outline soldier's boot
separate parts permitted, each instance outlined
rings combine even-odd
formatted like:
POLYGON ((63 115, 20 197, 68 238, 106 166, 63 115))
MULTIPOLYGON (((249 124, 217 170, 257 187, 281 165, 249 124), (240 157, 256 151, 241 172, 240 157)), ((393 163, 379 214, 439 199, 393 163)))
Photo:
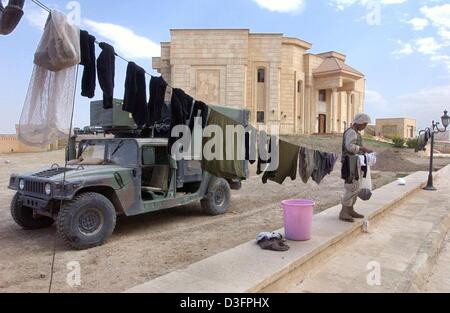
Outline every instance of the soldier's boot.
POLYGON ((346 206, 343 206, 339 217, 340 219, 341 220, 346 222, 353 223, 354 221, 354 219, 350 213, 351 208, 346 206))
POLYGON ((358 219, 364 219, 365 217, 365 216, 360 214, 355 211, 354 207, 350 207, 349 209, 349 213, 353 218, 358 219))

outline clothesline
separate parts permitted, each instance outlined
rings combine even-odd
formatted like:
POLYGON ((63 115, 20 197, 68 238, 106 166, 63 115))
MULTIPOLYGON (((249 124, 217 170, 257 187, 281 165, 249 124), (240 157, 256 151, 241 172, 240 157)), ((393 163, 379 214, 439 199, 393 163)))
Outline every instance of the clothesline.
MULTIPOLYGON (((42 9, 50 13, 51 11, 51 9, 40 1, 38 0, 32 0, 32 2, 39 6, 42 9)), ((120 55, 116 52, 115 51, 115 55, 119 58, 128 63, 132 62, 120 55)), ((146 75, 150 77, 155 77, 146 71, 144 70, 146 75)), ((98 45, 101 43, 95 39, 95 43, 98 45)), ((175 88, 173 87, 168 84, 168 86, 173 89, 175 88)))
MULTIPOLYGON (((38 0, 32 0, 33 4, 34 3, 42 9, 50 13, 51 13, 52 10, 46 5, 40 1, 38 0)), ((130 61, 126 58, 122 56, 116 52, 113 53, 119 58, 128 63, 132 62, 130 61)), ((144 70, 145 74, 150 77, 155 78, 155 76, 151 75, 151 74, 144 70)), ((99 41, 95 40, 95 44, 99 45, 100 43, 99 41)), ((169 84, 167 84, 167 86, 173 89, 176 89, 173 87, 169 84)), ((299 146, 299 148, 307 148, 305 147, 299 146)), ((294 145, 297 146, 299 145, 294 145)), ((318 151, 321 152, 323 151, 318 151)))

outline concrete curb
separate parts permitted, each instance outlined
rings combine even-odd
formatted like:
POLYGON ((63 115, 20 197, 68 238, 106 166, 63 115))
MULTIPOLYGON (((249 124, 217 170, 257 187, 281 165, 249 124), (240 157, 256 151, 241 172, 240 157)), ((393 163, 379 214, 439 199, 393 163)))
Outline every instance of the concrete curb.
MULTIPOLYGON (((285 292, 289 290, 305 278, 310 269, 325 261, 343 245, 363 232, 364 221, 359 221, 353 224, 340 222, 337 218, 340 210, 340 205, 314 216, 314 223, 313 240, 306 242, 288 242, 292 249, 287 253, 280 254, 268 251, 263 251, 252 241, 191 265, 185 269, 176 271, 126 291, 128 293, 214 293, 285 292)), ((367 202, 360 202, 357 210, 366 215, 371 223, 377 221, 412 193, 424 187, 428 176, 426 172, 418 172, 407 177, 408 186, 399 186, 396 181, 375 191, 371 200, 367 202)), ((443 170, 450 171, 450 167, 443 170)), ((444 174, 439 173, 436 178, 444 174)))

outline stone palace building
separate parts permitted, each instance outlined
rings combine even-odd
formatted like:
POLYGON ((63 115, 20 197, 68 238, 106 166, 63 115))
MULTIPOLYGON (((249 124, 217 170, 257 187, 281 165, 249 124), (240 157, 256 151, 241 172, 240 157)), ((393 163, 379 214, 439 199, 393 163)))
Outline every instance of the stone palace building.
POLYGON ((161 57, 153 58, 153 67, 173 86, 183 89, 193 97, 210 104, 245 107, 252 112, 251 119, 253 125, 264 124, 280 124, 282 134, 342 133, 351 122, 354 115, 364 110, 365 85, 365 75, 346 64, 346 56, 337 52, 329 52, 317 54, 307 53, 313 46, 309 43, 296 38, 290 38, 278 33, 252 33, 247 29, 171 29, 171 42, 161 42, 161 57))

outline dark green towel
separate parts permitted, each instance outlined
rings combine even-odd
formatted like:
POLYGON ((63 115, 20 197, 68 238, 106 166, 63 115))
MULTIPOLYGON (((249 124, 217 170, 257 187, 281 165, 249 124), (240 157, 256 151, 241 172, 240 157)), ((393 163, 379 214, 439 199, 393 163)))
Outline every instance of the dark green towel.
MULTIPOLYGON (((239 138, 236 134, 234 142, 234 150, 235 154, 233 160, 215 160, 209 161, 203 158, 202 169, 217 177, 228 179, 246 179, 247 177, 244 167, 245 160, 238 160, 238 147, 239 145, 244 148, 245 137, 239 138)), ((208 121, 208 126, 213 125, 219 126, 223 131, 224 140, 223 141, 223 158, 226 159, 226 149, 228 142, 226 136, 226 127, 229 125, 235 126, 240 125, 228 117, 213 110, 212 109, 208 121)), ((203 146, 204 144, 213 138, 204 138, 203 146)))

